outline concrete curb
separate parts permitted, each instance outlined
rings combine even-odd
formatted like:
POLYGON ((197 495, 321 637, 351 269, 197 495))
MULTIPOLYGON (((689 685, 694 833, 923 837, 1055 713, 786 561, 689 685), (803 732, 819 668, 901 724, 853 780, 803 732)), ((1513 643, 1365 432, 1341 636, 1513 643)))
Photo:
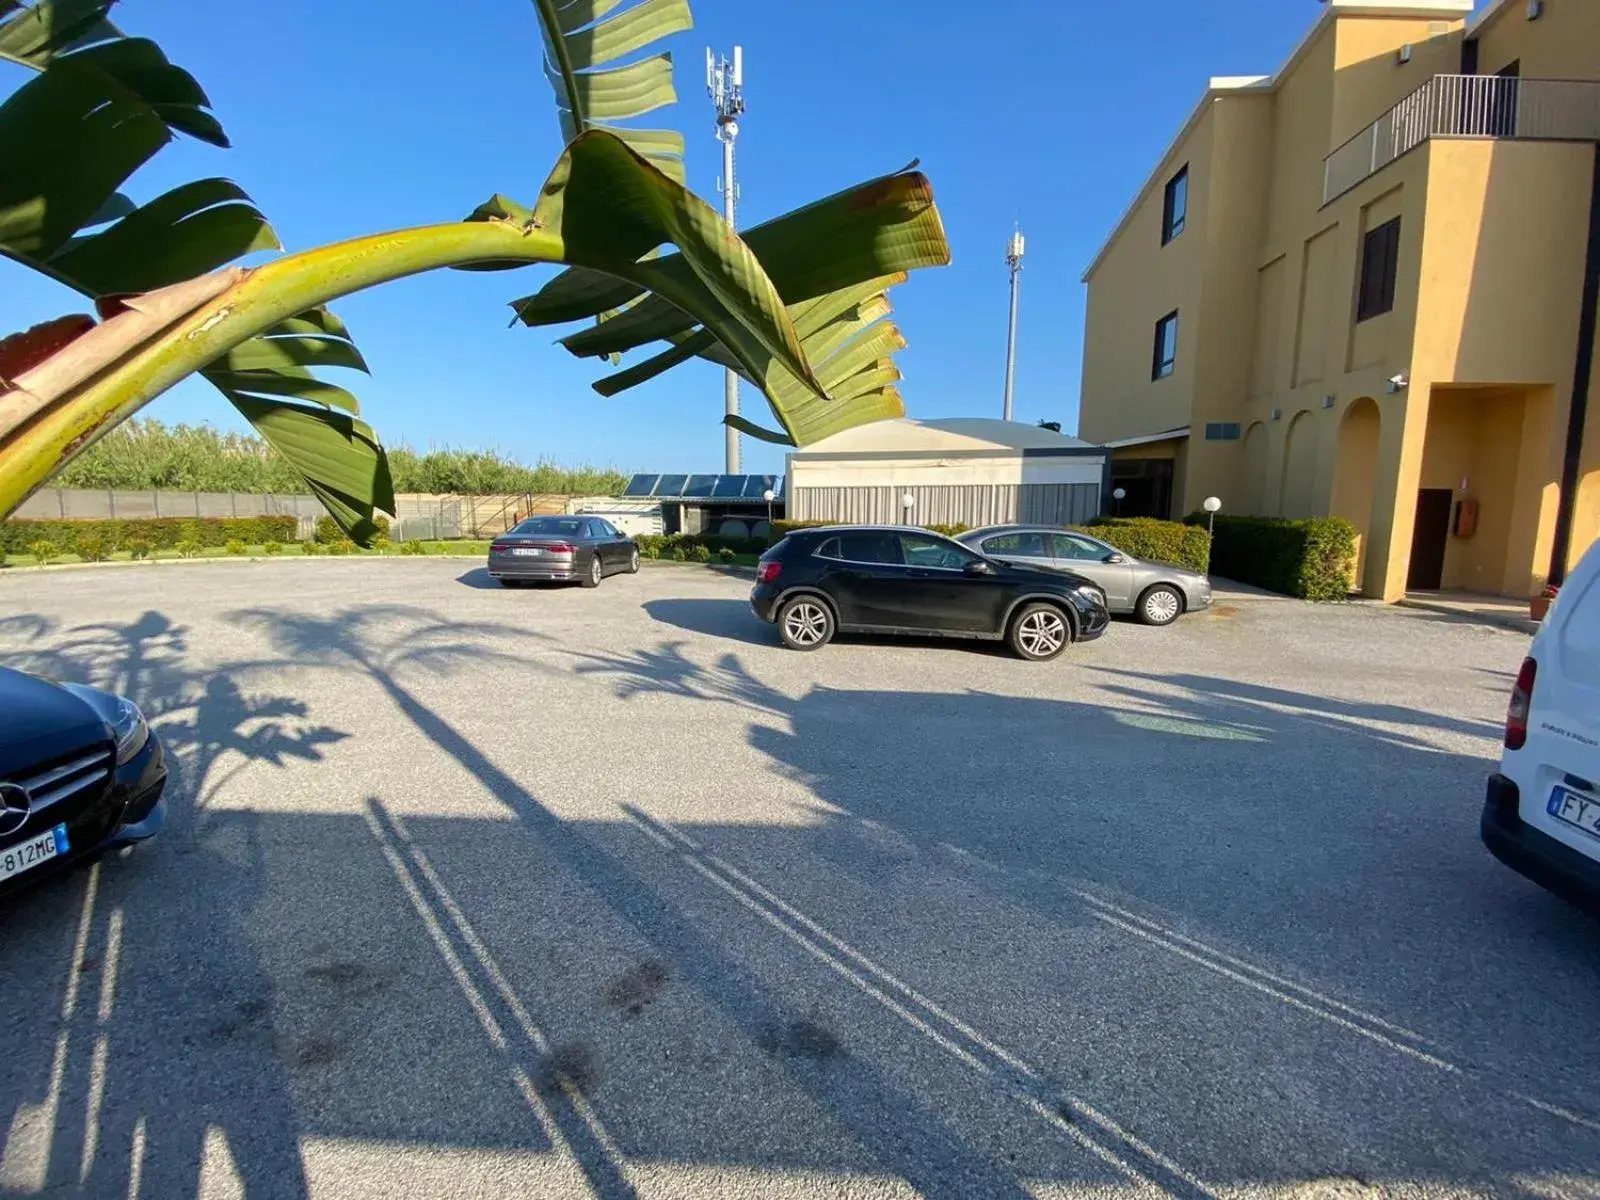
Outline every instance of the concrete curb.
POLYGON ((1536 634, 1540 628, 1540 623, 1529 618, 1493 612, 1469 611, 1443 604, 1409 598, 1405 598, 1395 602, 1394 606, 1428 612, 1449 617, 1461 622, 1492 626, 1530 635, 1536 634))

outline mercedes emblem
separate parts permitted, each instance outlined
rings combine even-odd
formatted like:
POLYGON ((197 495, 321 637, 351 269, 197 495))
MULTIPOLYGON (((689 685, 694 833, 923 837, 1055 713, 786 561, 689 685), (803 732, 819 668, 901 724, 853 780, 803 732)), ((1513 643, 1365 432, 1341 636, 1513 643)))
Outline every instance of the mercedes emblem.
POLYGON ((0 837, 8 836, 23 827, 31 813, 31 797, 26 789, 14 783, 0 782, 0 837))

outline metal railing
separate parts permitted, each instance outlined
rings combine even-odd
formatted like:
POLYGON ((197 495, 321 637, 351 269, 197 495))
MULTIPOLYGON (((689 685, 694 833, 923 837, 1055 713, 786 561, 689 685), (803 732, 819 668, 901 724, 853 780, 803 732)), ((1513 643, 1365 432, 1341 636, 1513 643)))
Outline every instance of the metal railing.
POLYGON ((1519 79, 1496 76, 1440 75, 1430 79, 1325 159, 1324 205, 1332 201, 1430 138, 1492 138, 1569 141, 1600 141, 1600 80, 1519 79))

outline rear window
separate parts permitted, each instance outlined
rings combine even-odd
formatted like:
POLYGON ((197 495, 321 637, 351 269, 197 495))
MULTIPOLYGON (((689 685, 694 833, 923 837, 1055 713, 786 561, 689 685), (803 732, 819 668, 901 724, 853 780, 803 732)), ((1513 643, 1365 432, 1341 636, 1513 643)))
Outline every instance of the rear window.
POLYGON ((546 516, 531 518, 522 522, 513 529, 512 533, 523 534, 556 534, 568 536, 583 536, 585 521, 579 518, 546 516))
MULTIPOLYGON (((1553 614, 1554 621, 1560 624, 1557 639, 1560 672, 1565 680, 1586 690, 1600 689, 1600 572, 1586 571, 1581 567, 1563 586, 1553 614)), ((1599 548, 1589 554, 1600 554, 1599 548)))

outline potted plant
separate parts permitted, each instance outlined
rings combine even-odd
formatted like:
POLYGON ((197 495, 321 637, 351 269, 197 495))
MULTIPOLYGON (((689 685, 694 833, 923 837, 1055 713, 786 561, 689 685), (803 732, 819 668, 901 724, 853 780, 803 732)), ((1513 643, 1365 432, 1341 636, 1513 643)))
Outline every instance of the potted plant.
POLYGON ((1530 598, 1530 614, 1533 620, 1538 621, 1543 620, 1551 604, 1558 594, 1559 589, 1558 585, 1548 584, 1543 587, 1540 592, 1530 598))

